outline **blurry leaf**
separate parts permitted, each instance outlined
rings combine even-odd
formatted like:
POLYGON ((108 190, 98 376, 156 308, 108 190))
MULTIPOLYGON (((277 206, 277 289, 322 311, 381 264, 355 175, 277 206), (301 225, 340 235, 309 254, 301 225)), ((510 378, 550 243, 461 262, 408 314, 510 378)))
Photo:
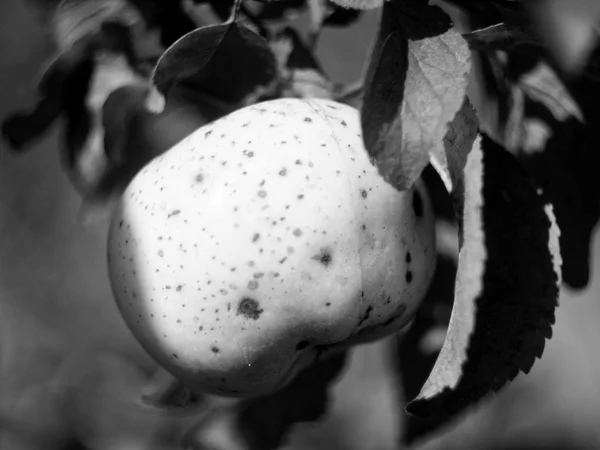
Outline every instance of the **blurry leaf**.
POLYGON ((277 74, 276 58, 264 38, 237 22, 228 22, 224 24, 201 27, 187 34, 165 51, 157 63, 152 76, 153 86, 166 98, 170 89, 179 83, 183 83, 193 91, 206 93, 225 102, 242 104, 246 98, 273 82, 277 74))
POLYGON ((309 26, 308 24, 309 32, 308 47, 312 50, 316 49, 317 42, 323 28, 325 19, 329 13, 328 8, 328 0, 307 0, 309 15, 309 26))
POLYGON ((330 0, 334 3, 344 8, 359 9, 363 10, 374 9, 380 7, 384 4, 384 0, 330 0))
MULTIPOLYGON (((172 90, 170 101, 161 114, 154 114, 148 111, 145 106, 148 90, 147 86, 127 85, 111 91, 106 100, 101 111, 101 120, 94 131, 104 137, 99 144, 106 162, 102 167, 97 159, 83 160, 91 167, 87 170, 101 170, 96 182, 84 194, 84 209, 80 212, 82 220, 87 223, 95 221, 111 208, 113 199, 117 199, 136 174, 155 157, 165 152, 201 126, 232 111, 209 97, 204 97, 194 92, 187 92, 179 86, 172 90), (191 102, 192 97, 198 101, 191 102)), ((83 155, 87 156, 94 153, 91 149, 84 149, 83 155)))
MULTIPOLYGON (((425 183, 430 196, 438 224, 436 233, 438 241, 436 247, 438 252, 437 267, 429 289, 416 313, 413 323, 397 346, 395 357, 396 367, 401 375, 401 387, 404 399, 411 399, 416 397, 429 376, 444 341, 454 298, 454 290, 457 267, 458 251, 455 243, 450 247, 439 244, 441 240, 449 238, 456 242, 457 230, 451 198, 440 177, 432 166, 428 166, 423 172, 422 178, 425 183)), ((411 415, 402 415, 402 446, 410 445, 416 440, 434 431, 436 427, 443 419, 426 419, 411 415)))
POLYGON ((335 1, 329 0, 330 6, 330 12, 325 19, 324 24, 326 26, 337 27, 346 26, 350 25, 354 23, 361 17, 362 11, 358 9, 353 9, 345 8, 332 3, 335 1))
POLYGON ((317 98, 333 98, 334 85, 324 72, 318 61, 306 46, 296 30, 291 27, 286 27, 273 36, 269 43, 277 59, 280 82, 278 95, 282 97, 317 98))
POLYGON ((370 155, 374 158, 383 177, 397 189, 404 190, 411 186, 428 163, 432 152, 441 152, 442 140, 447 130, 447 126, 463 103, 467 84, 466 75, 470 69, 468 48, 462 37, 455 31, 449 30, 450 20, 443 11, 419 0, 389 2, 384 5, 378 38, 373 51, 365 83, 365 90, 362 108, 362 122, 365 145, 370 155))
POLYGON ((407 405, 407 412, 423 417, 451 418, 492 390, 498 390, 521 371, 527 373, 543 351, 546 338, 550 338, 559 294, 560 274, 559 232, 553 217, 552 208, 543 194, 539 193, 529 174, 521 168, 513 156, 483 134, 476 141, 466 160, 463 177, 464 197, 454 200, 460 203, 460 249, 453 310, 446 339, 433 369, 418 397, 407 405))
MULTIPOLYGON (((130 53, 131 48, 128 34, 120 23, 99 24, 97 30, 65 49, 61 49, 59 54, 43 75, 38 89, 41 98, 33 111, 29 113, 17 113, 8 116, 3 123, 2 130, 3 135, 16 149, 24 148, 36 139, 40 138, 56 120, 62 117, 65 121, 64 140, 61 157, 65 169, 77 189, 84 189, 87 182, 83 174, 79 173, 77 166, 83 150, 88 142, 95 123, 93 105, 97 105, 105 95, 101 92, 93 92, 92 84, 103 77, 99 55, 106 53, 119 54, 129 61, 134 58, 130 53)), ((141 77, 125 62, 128 69, 124 77, 117 77, 115 84, 141 77)))
POLYGON ((330 386, 340 374, 346 362, 347 354, 343 353, 329 358, 307 369, 288 385, 281 390, 267 396, 252 399, 240 400, 216 409, 186 434, 182 447, 186 449, 198 450, 202 449, 221 450, 276 450, 282 446, 293 426, 298 423, 316 421, 326 412, 330 386))
POLYGON ((195 24, 183 9, 181 1, 142 0, 127 0, 131 3, 140 11, 144 18, 147 27, 156 28, 160 29, 160 42, 165 49, 171 45, 182 36, 195 28, 195 24))
POLYGON ((524 2, 539 32, 550 48, 562 69, 568 73, 577 74, 586 66, 587 60, 599 42, 597 26, 600 16, 600 2, 593 0, 573 0, 566 2, 562 0, 543 0, 532 2, 524 2))
MULTIPOLYGON (((597 79, 585 77, 569 82, 563 80, 546 59, 544 49, 529 29, 519 28, 519 23, 524 19, 505 15, 499 18, 507 20, 500 34, 492 33, 491 29, 477 30, 465 35, 473 51, 474 82, 471 87, 470 98, 475 104, 483 131, 518 157, 519 162, 531 172, 537 185, 552 202, 561 233, 560 239, 563 262, 563 281, 572 288, 583 288, 589 283, 590 239, 600 216, 600 191, 597 187, 595 169, 600 161, 596 151, 599 138, 593 123, 598 110, 594 99, 600 85, 597 79)), ((468 7, 464 6, 476 23, 483 20, 468 7)))
POLYGON ((258 10, 257 18, 261 20, 277 20, 285 18, 289 14, 300 13, 298 12, 306 7, 306 0, 279 0, 281 1, 267 2, 263 2, 265 4, 258 10))
MULTIPOLYGON (((34 109, 30 112, 19 112, 11 114, 4 119, 2 126, 2 132, 3 138, 8 140, 13 150, 26 150, 36 139, 40 139, 50 126, 63 114, 68 105, 79 112, 83 109, 83 103, 93 68, 91 59, 89 42, 80 42, 57 57, 49 66, 44 74, 38 87, 39 99, 34 109)), ((67 131, 67 135, 73 134, 67 131)))
POLYGON ((296 69, 312 69, 324 74, 324 72, 321 65, 314 55, 309 49, 304 42, 297 31, 292 26, 286 26, 275 34, 269 41, 269 44, 276 56, 278 61, 281 66, 291 70, 296 69))

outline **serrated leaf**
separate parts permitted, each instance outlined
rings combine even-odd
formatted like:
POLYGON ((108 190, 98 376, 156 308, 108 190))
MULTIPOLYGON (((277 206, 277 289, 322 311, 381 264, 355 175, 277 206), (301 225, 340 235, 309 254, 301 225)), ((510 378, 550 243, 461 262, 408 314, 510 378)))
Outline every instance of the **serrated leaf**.
MULTIPOLYGON (((588 284, 590 273, 590 238, 600 216, 600 193, 597 187, 595 169, 599 161, 596 150, 598 138, 593 125, 598 108, 594 99, 600 85, 597 79, 585 76, 577 80, 565 80, 546 59, 547 51, 540 43, 523 11, 507 13, 503 9, 496 19, 504 21, 502 25, 471 31, 465 36, 472 48, 475 83, 471 86, 470 97, 478 111, 482 129, 491 137, 517 156, 520 163, 532 173, 537 185, 552 202, 561 233, 560 239, 563 262, 563 280, 569 287, 581 289, 588 284)), ((485 17, 470 4, 459 4, 475 23, 485 23, 485 17)))
POLYGON ((409 189, 429 162, 431 153, 440 153, 448 122, 452 120, 464 101, 467 83, 465 76, 470 69, 468 48, 462 37, 456 32, 450 29, 450 18, 438 8, 429 6, 426 2, 412 0, 407 2, 389 2, 384 5, 378 38, 374 48, 365 83, 365 91, 361 113, 364 140, 367 150, 376 163, 383 178, 399 190, 409 189))
POLYGON ((529 174, 519 165, 514 156, 499 146, 483 134, 476 141, 467 158, 464 168, 464 201, 460 216, 461 240, 454 305, 446 340, 434 367, 418 397, 407 405, 407 411, 418 416, 449 419, 492 390, 498 390, 521 371, 528 373, 535 360, 543 352, 545 340, 551 337, 561 278, 560 267, 559 234, 549 202, 537 189, 529 174))
POLYGON ((225 102, 242 104, 244 100, 259 89, 267 86, 277 77, 277 63, 274 55, 265 39, 245 26, 237 22, 201 27, 185 35, 165 51, 159 60, 152 74, 152 84, 164 97, 176 84, 183 83, 190 89, 197 92, 203 92, 220 99, 225 102))
POLYGON ((312 422, 317 420, 326 412, 329 395, 329 387, 340 374, 346 363, 347 354, 344 353, 331 357, 308 368, 286 387, 268 396, 237 401, 216 409, 188 432, 182 443, 182 447, 187 450, 209 449, 213 450, 275 450, 281 447, 294 425, 303 422, 312 422))

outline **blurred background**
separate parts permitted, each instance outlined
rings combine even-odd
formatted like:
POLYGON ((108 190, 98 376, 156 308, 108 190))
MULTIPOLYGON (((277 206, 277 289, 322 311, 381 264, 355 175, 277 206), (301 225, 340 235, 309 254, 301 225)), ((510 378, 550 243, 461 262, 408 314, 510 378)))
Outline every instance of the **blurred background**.
MULTIPOLYGON (((154 365, 124 325, 112 300, 106 271, 105 250, 106 223, 84 228, 76 221, 80 200, 60 168, 58 149, 59 126, 23 157, 10 157, 4 143, 0 141, 0 450, 51 449, 53 442, 68 442, 63 419, 56 414, 55 398, 56 386, 63 381, 65 360, 77 367, 81 386, 90 387, 73 400, 73 417, 67 418, 82 434, 90 424, 120 438, 106 443, 98 436, 98 448, 154 450, 172 448, 168 436, 177 436, 185 426, 182 420, 128 415, 127 390, 150 373, 154 365), (160 438, 147 433, 149 429, 161 429, 160 438), (93 411, 93 419, 79 417, 93 411)), ((562 291, 553 338, 548 342, 544 356, 527 376, 520 375, 515 382, 433 437, 415 444, 420 449, 600 449, 600 268, 593 262, 593 281, 583 292, 562 291)), ((349 367, 334 388, 333 400, 324 419, 319 422, 296 426, 285 449, 380 450, 397 448, 404 405, 389 355, 391 340, 357 348, 352 354, 349 367)), ((0 118, 13 110, 33 105, 38 77, 53 51, 52 44, 35 13, 24 0, 1 0, 0 5, 0 118)), ((361 76, 377 21, 377 12, 368 12, 352 27, 324 31, 317 52, 327 73, 337 82, 353 82, 361 76)), ((593 240, 595 260, 600 253, 600 242, 593 240)))

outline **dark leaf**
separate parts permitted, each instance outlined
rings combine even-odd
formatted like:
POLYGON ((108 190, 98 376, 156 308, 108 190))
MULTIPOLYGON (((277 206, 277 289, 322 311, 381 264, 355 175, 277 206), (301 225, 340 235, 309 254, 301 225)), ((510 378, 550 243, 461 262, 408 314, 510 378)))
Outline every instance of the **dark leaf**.
POLYGON ((102 118, 97 131, 104 136, 102 144, 106 158, 99 180, 85 193, 85 214, 101 212, 113 198, 118 197, 137 173, 152 159, 168 150, 184 138, 203 125, 231 111, 211 102, 212 98, 204 98, 193 92, 187 92, 178 86, 172 92, 170 101, 160 114, 154 114, 146 110, 147 86, 128 85, 113 90, 107 98, 102 109, 102 118), (191 98, 198 99, 196 103, 189 102, 191 98))
POLYGON ((266 2, 259 10, 256 17, 260 20, 279 20, 291 13, 297 13, 306 7, 306 0, 279 0, 281 1, 266 2))
MULTIPOLYGON (((595 168, 600 161, 597 155, 598 137, 593 124, 597 122, 598 110, 595 94, 599 92, 600 82, 594 76, 567 81, 553 68, 530 26, 522 27, 524 12, 520 16, 503 14, 495 19, 507 20, 504 24, 468 33, 466 37, 473 50, 474 75, 476 82, 472 85, 470 96, 475 104, 484 131, 515 155, 521 164, 531 172, 538 188, 542 189, 553 205, 561 233, 560 239, 563 262, 563 281, 572 288, 583 288, 589 283, 590 239, 600 216, 600 192, 595 181, 595 168)), ((481 15, 466 3, 464 9, 476 23, 482 23, 481 15)))
POLYGON ((407 412, 418 416, 449 419, 492 390, 498 390, 521 371, 527 373, 537 357, 541 357, 546 339, 551 337, 560 284, 559 232, 553 217, 552 209, 546 197, 539 192, 528 172, 523 169, 512 155, 483 134, 475 143, 466 160, 462 177, 464 193, 459 223, 461 239, 454 305, 446 339, 433 369, 418 397, 407 405, 407 412))
MULTIPOLYGON (((42 78, 38 88, 39 99, 34 109, 30 112, 20 112, 9 115, 4 121, 2 127, 2 134, 15 150, 23 150, 29 147, 29 144, 40 138, 68 107, 72 110, 81 110, 93 69, 91 44, 88 39, 84 42, 79 42, 58 56, 48 67, 42 78)), ((71 130, 67 135, 73 135, 75 131, 71 130)))
POLYGON ((194 23, 188 15, 183 10, 181 1, 140 0, 139 0, 128 0, 138 8, 144 18, 145 22, 148 27, 157 28, 160 30, 160 41, 164 48, 168 47, 185 34, 195 29, 194 23))
POLYGON ((379 33, 372 55, 365 82, 365 89, 361 116, 365 145, 370 155, 374 158, 383 177, 397 189, 404 190, 411 186, 429 162, 431 153, 441 153, 442 140, 447 130, 447 126, 463 103, 467 84, 466 73, 470 70, 469 51, 463 38, 456 32, 450 29, 450 18, 437 7, 428 6, 426 2, 412 0, 404 2, 389 2, 384 5, 379 33))
POLYGON ((334 4, 330 1, 332 3, 330 12, 325 19, 324 24, 326 26, 337 27, 346 26, 350 25, 354 23, 360 18, 362 13, 361 10, 355 9, 344 8, 334 4))
POLYGON ((286 387, 275 393, 267 396, 239 401, 216 410, 187 433, 182 448, 196 450, 204 449, 219 450, 229 450, 233 448, 241 450, 275 450, 281 448, 293 426, 298 423, 316 421, 326 412, 329 395, 329 387, 340 374, 346 362, 347 354, 343 353, 329 358, 307 369, 286 387))
POLYGON ((276 58, 264 38, 237 22, 218 24, 199 28, 187 34, 163 53, 154 70, 152 81, 159 93, 167 97, 171 88, 183 82, 190 91, 206 93, 228 103, 241 104, 260 89, 269 85, 277 76, 276 58))

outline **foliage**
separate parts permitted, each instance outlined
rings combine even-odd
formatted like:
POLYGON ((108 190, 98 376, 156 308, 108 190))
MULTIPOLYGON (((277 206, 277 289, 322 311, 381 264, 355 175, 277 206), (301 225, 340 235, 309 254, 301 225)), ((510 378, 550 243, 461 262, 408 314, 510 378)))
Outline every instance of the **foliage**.
MULTIPOLYGON (((487 2, 407 0, 309 0, 160 2, 156 0, 64 0, 53 7, 52 30, 57 50, 39 82, 37 103, 31 111, 14 113, 3 121, 2 133, 14 152, 24 152, 60 118, 63 122, 63 160, 65 170, 88 207, 108 208, 142 166, 197 128, 245 105, 277 97, 328 97, 360 107, 365 146, 384 180, 403 191, 423 177, 433 195, 439 219, 455 225, 459 243, 459 254, 441 255, 435 282, 398 350, 398 370, 402 373, 410 418, 404 440, 409 442, 453 418, 491 391, 496 391, 522 371, 529 372, 551 335, 561 282, 573 288, 584 288, 589 280, 589 240, 600 215, 600 206, 594 171, 598 164, 596 124, 600 111, 595 100, 599 92, 596 43, 593 25, 599 5, 591 0, 573 0, 567 12, 561 0, 540 1, 492 0, 487 2), (381 8, 381 18, 362 87, 339 85, 330 79, 313 53, 323 27, 351 26, 369 8, 381 8), (304 39, 286 18, 305 12, 311 17, 308 35, 304 39), (448 327, 443 346, 423 347, 423 342, 434 329, 448 327), (199 23, 197 5, 208 4, 221 24, 199 23)), ((186 445, 199 448, 205 429, 217 419, 226 424, 224 437, 235 438, 238 448, 278 448, 293 423, 317 420, 326 408, 327 388, 343 366, 343 357, 311 368, 285 390, 262 399, 245 400, 210 415, 188 433, 186 445), (279 424, 270 435, 264 423, 272 424, 275 417, 279 424), (283 414, 284 401, 295 413, 283 414)), ((159 410, 178 400, 168 397, 152 404, 159 410)), ((232 443, 225 440, 210 448, 231 448, 232 443)))

